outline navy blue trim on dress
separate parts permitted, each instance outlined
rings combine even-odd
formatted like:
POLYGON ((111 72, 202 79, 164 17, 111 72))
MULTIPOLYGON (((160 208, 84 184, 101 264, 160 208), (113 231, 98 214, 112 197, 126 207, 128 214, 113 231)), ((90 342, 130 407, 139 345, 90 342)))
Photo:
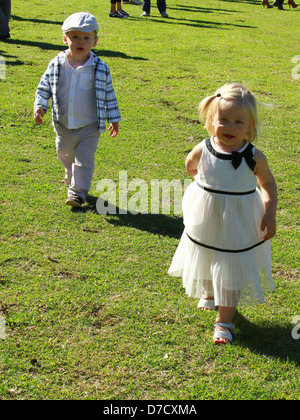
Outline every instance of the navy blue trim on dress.
POLYGON ((227 249, 220 248, 208 245, 198 241, 193 238, 186 232, 186 234, 191 241, 196 244, 203 247, 217 251, 229 253, 239 253, 248 251, 264 243, 265 242, 264 240, 257 243, 249 247, 237 250, 227 249))
POLYGON ((197 185, 202 189, 208 192, 220 194, 229 195, 239 196, 253 194, 251 193, 255 193, 256 189, 251 190, 244 192, 232 192, 220 190, 217 190, 206 187, 200 184, 196 181, 197 185))
POLYGON ((209 138, 204 141, 209 152, 219 159, 226 160, 230 160, 234 168, 237 169, 240 165, 242 161, 242 158, 245 158, 245 160, 249 168, 254 172, 255 167, 256 165, 256 161, 254 160, 253 147, 254 147, 250 142, 243 152, 238 152, 234 151, 230 154, 220 153, 214 149, 211 143, 211 139, 209 138))

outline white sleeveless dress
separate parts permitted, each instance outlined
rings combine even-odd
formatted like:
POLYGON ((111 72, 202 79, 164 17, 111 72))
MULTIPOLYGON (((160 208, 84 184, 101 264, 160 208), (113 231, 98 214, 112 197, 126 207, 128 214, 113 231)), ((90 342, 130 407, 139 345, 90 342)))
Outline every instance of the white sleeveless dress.
POLYGON ((264 302, 263 293, 275 289, 271 271, 271 242, 263 240, 265 232, 261 231, 260 225, 264 212, 264 205, 261 194, 257 187, 256 177, 253 171, 255 166, 254 155, 255 147, 248 142, 239 152, 223 153, 217 150, 212 138, 202 141, 202 154, 198 167, 198 172, 193 183, 188 187, 184 195, 182 205, 185 229, 167 274, 176 277, 182 277, 184 287, 188 296, 198 298, 203 295, 214 296, 216 306, 226 306, 233 307, 264 302))

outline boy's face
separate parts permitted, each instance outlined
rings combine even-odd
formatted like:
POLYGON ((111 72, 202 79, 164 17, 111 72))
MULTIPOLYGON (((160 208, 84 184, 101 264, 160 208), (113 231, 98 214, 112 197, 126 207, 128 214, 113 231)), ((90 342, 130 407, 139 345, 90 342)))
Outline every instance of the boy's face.
POLYGON ((63 38, 64 44, 68 46, 73 57, 81 60, 89 57, 91 49, 97 45, 98 40, 97 36, 95 32, 90 32, 90 33, 79 31, 71 31, 63 34, 63 38))

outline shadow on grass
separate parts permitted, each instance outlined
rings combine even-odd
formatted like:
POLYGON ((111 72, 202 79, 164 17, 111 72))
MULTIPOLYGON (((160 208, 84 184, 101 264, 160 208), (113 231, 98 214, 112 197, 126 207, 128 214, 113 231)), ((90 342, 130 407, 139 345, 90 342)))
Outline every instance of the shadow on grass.
MULTIPOLYGON (((62 44, 57 45, 49 43, 25 40, 20 40, 11 38, 4 41, 4 43, 21 45, 33 47, 37 47, 43 50, 48 50, 61 51, 65 49, 65 46, 62 44)), ((130 56, 124 53, 117 51, 102 50, 94 49, 95 53, 101 57, 116 57, 124 59, 145 60, 146 62, 147 58, 139 57, 130 56)), ((58 25, 62 25, 63 21, 53 21, 45 19, 41 19, 31 18, 29 19, 14 15, 10 15, 12 19, 18 21, 28 21, 34 23, 38 23, 58 25)), ((24 64, 20 61, 17 63, 8 63, 11 64, 24 64)))
POLYGON ((167 6, 167 9, 170 10, 177 10, 190 12, 201 13, 209 13, 220 12, 235 13, 239 13, 239 12, 235 10, 231 10, 218 8, 211 8, 195 6, 187 5, 176 5, 175 7, 169 6, 167 6))
POLYGON ((183 223, 182 218, 179 218, 161 214, 140 214, 133 215, 129 213, 127 214, 120 214, 109 216, 106 220, 111 224, 118 226, 125 226, 155 234, 179 239, 181 237, 183 230, 183 223))
MULTIPOLYGON (((24 63, 24 61, 23 60, 19 60, 17 56, 7 54, 6 52, 0 49, 0 56, 1 56, 5 57, 5 64, 8 65, 14 66, 19 65, 23 65, 24 63), (9 60, 10 58, 16 60, 9 60)), ((6 41, 5 39, 4 43, 6 41)))
POLYGON ((61 21, 53 21, 46 19, 28 18, 24 18, 20 16, 12 15, 11 14, 11 19, 17 21, 26 21, 34 23, 42 23, 49 24, 60 25, 60 26, 64 23, 61 21))
MULTIPOLYGON (((127 211, 127 214, 120 214, 120 209, 116 206, 116 214, 100 215, 106 218, 107 222, 115 226, 125 226, 155 234, 178 239, 181 237, 183 230, 183 221, 181 217, 161 214, 141 214, 143 213, 133 214, 127 211)), ((87 195, 86 204, 81 208, 72 208, 72 212, 92 212, 98 214, 96 205, 98 197, 87 195)))
MULTIPOLYGON (((15 39, 10 38, 4 41, 4 43, 8 44, 25 46, 30 47, 36 47, 42 50, 47 50, 62 51, 66 49, 63 43, 59 44, 54 44, 46 42, 26 40, 15 39)), ((98 49, 94 49, 95 54, 100 56, 100 58, 105 57, 117 57, 123 59, 128 59, 144 61, 148 61, 148 59, 143 57, 134 56, 130 56, 122 52, 118 51, 102 50, 98 49)), ((23 64, 21 61, 19 64, 23 64)))
POLYGON ((252 0, 221 0, 222 2, 237 3, 243 3, 250 4, 258 6, 258 5, 261 6, 261 2, 260 0, 256 1, 252 0))
POLYGON ((152 21, 158 23, 162 23, 170 25, 177 25, 193 27, 200 28, 216 28, 221 30, 228 29, 232 27, 237 27, 249 29, 257 28, 253 26, 237 24, 221 22, 216 22, 200 20, 194 20, 182 18, 169 17, 168 19, 164 19, 147 17, 131 17, 128 19, 132 20, 143 21, 147 18, 147 21, 152 21))
POLYGON ((283 361, 293 361, 300 367, 300 340, 294 340, 291 334, 293 328, 273 325, 268 326, 266 325, 257 325, 252 323, 237 311, 234 318, 234 325, 242 332, 236 332, 235 337, 237 343, 250 349, 254 353, 268 357, 278 358, 283 361))

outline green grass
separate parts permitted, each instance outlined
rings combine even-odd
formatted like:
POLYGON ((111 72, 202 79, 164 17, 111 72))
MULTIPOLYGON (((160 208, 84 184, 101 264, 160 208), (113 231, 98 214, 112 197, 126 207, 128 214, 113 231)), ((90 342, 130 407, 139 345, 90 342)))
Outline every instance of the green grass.
POLYGON ((12 6, 11 39, 0 43, 0 53, 6 60, 6 80, 0 80, 1 191, 0 313, 6 320, 6 340, 0 340, 0 399, 7 399, 262 399, 299 399, 300 341, 292 338, 292 318, 299 314, 299 168, 297 161, 299 149, 299 81, 292 78, 292 57, 299 54, 299 10, 264 9, 258 1, 168 0, 169 20, 162 19, 153 3, 150 19, 140 18, 141 7, 131 6, 124 7, 132 16, 126 20, 108 19, 109 3, 90 0, 71 2, 52 1, 42 7, 37 1, 15 0, 12 6), (182 232, 182 218, 174 215, 99 215, 96 210, 97 182, 104 178, 118 180, 119 171, 127 169, 128 181, 139 177, 150 183, 151 179, 189 179, 183 165, 187 152, 207 135, 203 127, 197 123, 197 106, 201 99, 224 83, 233 81, 246 84, 258 98, 261 129, 258 147, 266 153, 279 188, 278 232, 273 241, 273 272, 277 287, 275 292, 266 296, 266 305, 239 309, 235 317, 236 338, 233 346, 215 347, 212 343, 212 330, 215 314, 196 312, 197 301, 186 296, 178 279, 168 277, 166 273, 182 232), (106 133, 101 138, 96 157, 96 167, 87 204, 82 211, 73 211, 64 204, 67 189, 62 183, 63 169, 56 156, 50 112, 42 126, 35 126, 32 116, 34 93, 38 82, 49 61, 62 49, 61 24, 68 15, 81 9, 96 14, 100 27, 99 43, 95 51, 110 67, 122 115, 119 137, 113 139, 106 133))

